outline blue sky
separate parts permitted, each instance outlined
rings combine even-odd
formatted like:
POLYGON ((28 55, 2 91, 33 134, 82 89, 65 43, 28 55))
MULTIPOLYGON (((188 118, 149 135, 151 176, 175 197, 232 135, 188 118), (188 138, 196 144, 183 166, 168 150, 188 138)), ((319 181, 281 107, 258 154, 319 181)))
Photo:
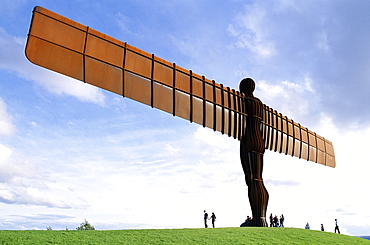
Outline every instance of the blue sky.
POLYGON ((370 41, 369 22, 370 1, 295 1, 291 0, 219 1, 146 1, 142 0, 108 1, 47 1, 3 0, 0 12, 0 229, 46 229, 49 225, 54 229, 75 229, 85 218, 98 229, 163 228, 201 228, 203 210, 217 213, 217 227, 238 227, 251 214, 239 156, 239 142, 171 115, 33 65, 25 58, 24 50, 33 7, 38 5, 195 72, 235 89, 242 78, 253 77, 257 84, 255 95, 268 105, 333 142, 338 168, 331 168, 272 152, 265 153, 264 180, 271 199, 266 213, 286 216, 286 226, 303 228, 308 221, 313 229, 319 230, 322 222, 327 231, 334 232, 334 218, 338 219, 342 233, 353 235, 369 235, 370 201, 367 194, 369 166, 366 156, 370 134, 370 113, 368 99, 370 88, 370 41))

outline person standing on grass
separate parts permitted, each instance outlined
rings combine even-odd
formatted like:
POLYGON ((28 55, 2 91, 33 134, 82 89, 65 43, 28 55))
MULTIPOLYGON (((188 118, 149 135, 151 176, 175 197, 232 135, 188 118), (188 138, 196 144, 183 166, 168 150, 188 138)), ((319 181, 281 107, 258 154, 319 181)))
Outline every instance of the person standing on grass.
POLYGON ((275 214, 274 221, 274 227, 279 227, 279 220, 277 216, 275 214))
POLYGON ((284 227, 284 223, 283 225, 285 219, 283 213, 280 217, 280 227, 284 227))
POLYGON ((207 222, 208 218, 208 212, 207 214, 206 210, 204 210, 204 222, 205 228, 208 228, 207 222))
POLYGON ((273 227, 273 216, 271 212, 269 219, 270 219, 270 227, 273 227))
POLYGON ((324 227, 322 223, 321 226, 321 231, 324 231, 324 227))
POLYGON ((340 234, 339 227, 337 223, 337 219, 335 219, 335 234, 337 230, 338 232, 338 234, 340 234))
POLYGON ((215 225, 216 217, 213 211, 212 214, 210 218, 212 221, 212 225, 214 229, 215 227, 215 225))

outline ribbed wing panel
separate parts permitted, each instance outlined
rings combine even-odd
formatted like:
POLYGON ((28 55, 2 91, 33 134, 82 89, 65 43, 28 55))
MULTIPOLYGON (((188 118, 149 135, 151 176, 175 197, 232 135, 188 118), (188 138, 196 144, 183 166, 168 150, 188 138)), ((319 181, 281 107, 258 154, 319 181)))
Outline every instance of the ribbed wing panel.
POLYGON ((265 148, 270 150, 300 158, 332 167, 336 165, 335 161, 334 148, 331 142, 304 127, 283 115, 265 105, 264 108, 263 129, 263 133, 265 144, 265 148))
POLYGON ((26 48, 26 56, 32 62, 38 65, 135 100, 204 126, 236 138, 241 139, 241 94, 236 91, 182 68, 132 46, 122 42, 40 7, 35 7, 26 48))

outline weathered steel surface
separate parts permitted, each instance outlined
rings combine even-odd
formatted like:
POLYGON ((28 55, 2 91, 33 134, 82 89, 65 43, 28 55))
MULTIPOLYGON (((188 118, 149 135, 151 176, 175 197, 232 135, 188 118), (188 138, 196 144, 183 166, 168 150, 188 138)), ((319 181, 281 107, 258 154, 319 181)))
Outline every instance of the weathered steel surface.
MULTIPOLYGON (((52 70, 151 106, 196 123, 240 140, 246 125, 246 112, 242 108, 244 95, 239 92, 224 86, 160 58, 66 18, 41 7, 35 7, 26 48, 26 56, 33 63, 52 70)), ((293 121, 267 106, 263 104, 262 129, 265 149, 275 151, 332 167, 335 167, 335 158, 333 146, 331 142, 293 121)))
POLYGON ((262 130, 260 127, 263 115, 263 104, 259 99, 253 96, 253 92, 255 88, 255 84, 253 80, 249 78, 246 78, 241 81, 239 86, 240 90, 245 96, 243 99, 243 110, 246 114, 245 119, 245 127, 242 138, 240 142, 240 154, 241 162, 245 176, 245 180, 248 187, 248 195, 252 212, 252 216, 253 218, 248 226, 267 227, 266 217, 266 213, 269 196, 263 182, 262 174, 263 170, 263 157, 265 150, 262 130))

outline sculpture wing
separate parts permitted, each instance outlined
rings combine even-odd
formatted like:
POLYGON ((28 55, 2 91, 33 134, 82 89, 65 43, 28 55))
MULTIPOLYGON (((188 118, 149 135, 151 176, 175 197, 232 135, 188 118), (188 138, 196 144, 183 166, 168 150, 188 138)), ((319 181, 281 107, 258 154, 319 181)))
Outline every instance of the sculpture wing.
POLYGON ((107 90, 132 99, 167 112, 236 138, 240 138, 241 134, 240 122, 242 118, 240 112, 241 97, 240 93, 223 86, 194 73, 139 49, 98 32, 88 27, 68 19, 41 7, 35 7, 26 47, 26 57, 35 64, 107 90))
MULTIPOLYGON (((28 59, 35 64, 118 94, 159 109, 209 128, 240 140, 244 123, 242 96, 239 92, 224 86, 160 58, 73 21, 41 7, 34 7, 33 15, 25 52, 28 59)), ((263 123, 264 137, 266 144, 266 148, 324 164, 329 166, 333 166, 330 156, 334 159, 334 153, 331 154, 332 146, 330 142, 313 133, 281 116, 265 106, 263 123), (315 140, 315 146, 311 140, 311 134, 315 140), (288 125, 286 129, 279 124, 288 125), (316 158, 314 153, 316 148, 316 158)))
POLYGON ((271 150, 300 158, 332 167, 336 167, 334 150, 332 142, 320 136, 283 115, 265 105, 264 106, 263 131, 263 135, 265 143, 265 148, 271 150))

